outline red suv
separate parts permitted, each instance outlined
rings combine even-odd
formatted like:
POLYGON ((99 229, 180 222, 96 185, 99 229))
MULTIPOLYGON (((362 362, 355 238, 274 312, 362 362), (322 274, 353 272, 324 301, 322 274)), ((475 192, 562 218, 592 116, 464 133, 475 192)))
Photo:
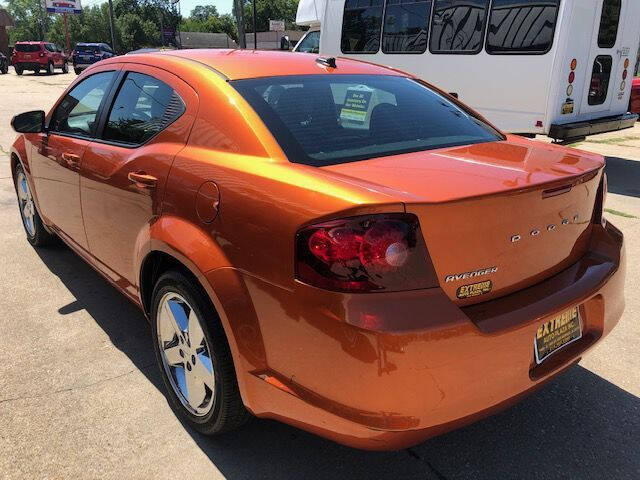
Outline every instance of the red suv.
POLYGON ((21 75, 24 70, 31 70, 37 74, 43 69, 49 74, 53 74, 55 68, 60 68, 64 74, 68 72, 67 57, 57 45, 47 42, 42 41, 40 42, 16 42, 11 60, 17 74, 21 75))

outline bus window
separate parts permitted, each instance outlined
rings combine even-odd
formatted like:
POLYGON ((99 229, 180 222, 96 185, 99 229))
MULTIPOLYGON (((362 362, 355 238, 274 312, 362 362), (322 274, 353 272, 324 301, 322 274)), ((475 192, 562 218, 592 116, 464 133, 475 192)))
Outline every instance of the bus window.
POLYGON ((383 7, 383 0, 346 0, 345 4, 342 30, 341 47, 342 53, 377 53, 380 47, 380 32, 382 23, 383 7))
POLYGON ((604 0, 598 36, 598 46, 601 48, 613 48, 616 42, 620 17, 621 5, 621 0, 604 0))
POLYGON ((387 0, 384 20, 382 52, 387 53, 422 53, 426 52, 428 27, 432 0, 387 0))
POLYGON ((487 12, 489 0, 435 0, 429 47, 432 54, 476 54, 482 50, 487 12))
POLYGON ((549 52, 552 47, 560 0, 493 0, 489 23, 486 49, 489 54, 543 54, 549 52))
POLYGON ((601 55, 596 57, 593 68, 588 97, 588 105, 603 105, 607 97, 612 67, 612 57, 610 56, 601 55))

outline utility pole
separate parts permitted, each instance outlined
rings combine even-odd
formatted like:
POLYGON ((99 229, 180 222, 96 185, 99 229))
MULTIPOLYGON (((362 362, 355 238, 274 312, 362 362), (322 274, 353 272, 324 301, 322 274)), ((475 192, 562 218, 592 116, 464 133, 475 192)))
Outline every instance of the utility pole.
POLYGON ((253 0, 253 23, 254 43, 254 50, 258 50, 257 35, 257 27, 256 29, 257 24, 256 13, 256 0, 253 0))
POLYGON ((117 50, 115 38, 115 30, 114 17, 112 0, 108 0, 109 7, 110 25, 111 41, 112 45, 111 46, 114 52, 117 52, 117 50))
POLYGON ((237 25, 238 35, 238 44, 241 49, 246 49, 246 40, 244 26, 244 11, 243 0, 234 0, 236 21, 237 25))

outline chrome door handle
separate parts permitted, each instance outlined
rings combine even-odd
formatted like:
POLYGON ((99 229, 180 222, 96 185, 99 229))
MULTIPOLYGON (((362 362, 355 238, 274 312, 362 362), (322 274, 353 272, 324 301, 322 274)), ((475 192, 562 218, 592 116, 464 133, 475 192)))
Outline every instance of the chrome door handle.
POLYGON ((153 176, 147 174, 143 172, 130 172, 128 175, 128 179, 137 186, 141 188, 155 188, 157 185, 157 178, 153 176))

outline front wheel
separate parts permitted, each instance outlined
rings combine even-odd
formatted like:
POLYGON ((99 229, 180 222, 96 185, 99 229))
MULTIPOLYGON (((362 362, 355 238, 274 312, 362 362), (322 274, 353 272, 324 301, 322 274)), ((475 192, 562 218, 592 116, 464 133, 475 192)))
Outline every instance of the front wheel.
POLYGON ((46 246, 52 242, 54 236, 46 230, 36 208, 25 173, 22 166, 18 165, 15 172, 14 182, 21 216, 28 241, 32 246, 37 247, 46 246))
POLYGON ((208 297, 201 287, 178 271, 169 271, 161 276, 154 288, 151 315, 155 353, 172 408, 200 433, 211 435, 222 433, 237 428, 247 421, 250 417, 241 400, 230 350, 222 325, 208 297))
POLYGON ((49 62, 47 66, 47 73, 48 75, 52 75, 55 73, 54 64, 51 62, 49 62))
POLYGON ((15 65, 17 66, 14 66, 15 71, 18 76, 22 75, 23 71, 23 70, 19 65, 15 65))
POLYGON ((2 74, 7 74, 8 72, 8 64, 6 63, 4 63, 1 68, 1 70, 0 70, 2 74))

